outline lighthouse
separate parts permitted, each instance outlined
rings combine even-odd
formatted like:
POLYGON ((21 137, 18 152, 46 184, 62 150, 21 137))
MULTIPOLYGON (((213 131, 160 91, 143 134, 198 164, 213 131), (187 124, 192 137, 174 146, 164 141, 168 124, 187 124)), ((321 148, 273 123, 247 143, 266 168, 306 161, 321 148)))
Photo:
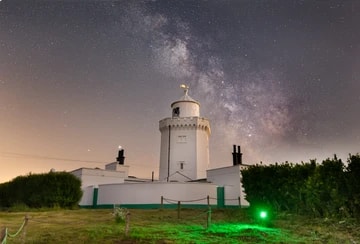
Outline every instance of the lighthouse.
POLYGON ((185 85, 180 85, 185 94, 178 100, 174 101, 171 105, 171 117, 163 119, 159 121, 159 129, 161 133, 160 161, 159 178, 160 181, 174 181, 183 182, 202 179, 206 178, 206 173, 209 163, 209 138, 211 133, 209 120, 200 116, 200 103, 192 98, 188 95, 189 87, 185 85))

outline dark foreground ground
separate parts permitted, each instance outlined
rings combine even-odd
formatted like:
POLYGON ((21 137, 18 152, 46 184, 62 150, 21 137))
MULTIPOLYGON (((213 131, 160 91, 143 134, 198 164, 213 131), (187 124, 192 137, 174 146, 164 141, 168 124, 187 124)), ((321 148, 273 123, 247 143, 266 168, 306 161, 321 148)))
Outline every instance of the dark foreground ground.
POLYGON ((33 210, 17 212, 0 211, 0 228, 7 228, 8 232, 6 243, 130 243, 360 243, 360 225, 353 219, 344 219, 310 218, 286 214, 280 214, 271 221, 267 222, 259 222, 254 220, 245 209, 229 210, 212 210, 210 216, 207 209, 182 209, 179 214, 176 209, 156 210, 129 210, 129 214, 126 222, 126 211, 122 211, 116 220, 113 209, 101 210, 33 210), (26 215, 28 220, 26 224, 21 228, 26 215))

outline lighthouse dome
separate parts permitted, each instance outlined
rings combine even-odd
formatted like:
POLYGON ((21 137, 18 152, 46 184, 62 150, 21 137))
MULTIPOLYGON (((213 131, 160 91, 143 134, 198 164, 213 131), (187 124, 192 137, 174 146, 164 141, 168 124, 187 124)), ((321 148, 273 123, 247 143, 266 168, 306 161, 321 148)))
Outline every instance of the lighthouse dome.
POLYGON ((171 104, 172 112, 172 117, 199 117, 200 115, 200 106, 199 102, 195 100, 188 95, 188 87, 183 87, 184 89, 184 93, 185 93, 180 99, 176 101, 171 104))

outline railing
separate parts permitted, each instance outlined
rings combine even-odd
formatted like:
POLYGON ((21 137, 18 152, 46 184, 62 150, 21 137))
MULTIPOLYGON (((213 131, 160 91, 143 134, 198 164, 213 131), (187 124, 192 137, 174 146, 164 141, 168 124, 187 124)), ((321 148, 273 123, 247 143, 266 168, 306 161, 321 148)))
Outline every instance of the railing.
POLYGON ((0 234, 0 238, 1 244, 6 244, 7 242, 7 238, 14 238, 18 236, 18 234, 20 234, 22 230, 24 230, 23 235, 23 242, 25 242, 26 230, 26 226, 28 222, 29 219, 27 215, 26 215, 22 224, 18 230, 15 234, 10 234, 7 227, 4 227, 1 232, 0 234))
MULTIPOLYGON (((207 200, 207 207, 210 207, 210 200, 218 200, 218 198, 212 197, 210 197, 209 195, 205 197, 204 198, 188 200, 178 200, 166 198, 163 196, 161 196, 161 204, 160 208, 163 209, 164 207, 164 202, 166 202, 169 204, 176 204, 181 205, 181 203, 187 203, 198 202, 202 201, 207 200)), ((223 198, 224 202, 229 201, 238 201, 238 205, 241 209, 241 200, 240 195, 238 198, 228 199, 224 199, 223 198)))

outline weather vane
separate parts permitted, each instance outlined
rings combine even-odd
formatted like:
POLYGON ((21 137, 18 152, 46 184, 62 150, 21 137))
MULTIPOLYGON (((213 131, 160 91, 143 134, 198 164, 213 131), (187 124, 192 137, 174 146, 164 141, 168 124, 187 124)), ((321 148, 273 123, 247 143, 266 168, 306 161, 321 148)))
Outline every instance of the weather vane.
POLYGON ((188 95, 189 86, 184 84, 181 84, 180 87, 181 88, 184 90, 185 95, 188 95))

